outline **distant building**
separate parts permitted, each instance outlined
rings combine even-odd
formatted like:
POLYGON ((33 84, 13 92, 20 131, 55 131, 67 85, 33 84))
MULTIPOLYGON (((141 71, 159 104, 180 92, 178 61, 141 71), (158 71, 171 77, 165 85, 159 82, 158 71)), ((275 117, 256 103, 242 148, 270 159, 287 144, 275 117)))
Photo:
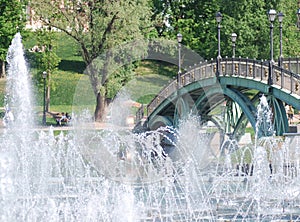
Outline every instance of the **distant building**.
POLYGON ((26 23, 26 29, 30 29, 34 30, 39 29, 43 26, 42 22, 38 20, 38 21, 34 19, 35 12, 34 11, 29 4, 26 9, 27 22, 26 23))
MULTIPOLYGON (((84 27, 83 28, 84 32, 88 31, 88 22, 82 22, 82 21, 86 20, 85 17, 86 15, 82 6, 82 4, 80 0, 78 0, 77 5, 73 8, 67 7, 65 8, 64 4, 64 0, 60 0, 61 2, 59 6, 62 10, 67 11, 69 11, 69 13, 74 13, 72 12, 77 11, 77 16, 76 16, 78 20, 81 20, 81 24, 83 24, 84 27)), ((26 29, 36 30, 41 28, 44 26, 42 21, 35 18, 35 13, 29 3, 27 7, 26 8, 26 17, 27 15, 26 29)), ((60 31, 58 30, 56 29, 56 31, 60 31)), ((57 1, 59 0, 55 0, 57 1)))

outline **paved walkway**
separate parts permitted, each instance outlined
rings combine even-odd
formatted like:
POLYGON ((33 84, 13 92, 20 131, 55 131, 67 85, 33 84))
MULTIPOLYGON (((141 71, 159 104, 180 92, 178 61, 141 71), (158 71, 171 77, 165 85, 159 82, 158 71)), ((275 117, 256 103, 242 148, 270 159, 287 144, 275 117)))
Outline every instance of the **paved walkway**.
MULTIPOLYGON (((119 130, 117 129, 127 130, 127 129, 129 130, 133 129, 134 125, 123 126, 119 126, 113 125, 109 123, 95 122, 91 123, 87 123, 81 126, 75 126, 79 128, 81 128, 79 127, 86 129, 114 129, 119 130)), ((70 125, 65 125, 61 126, 53 125, 53 130, 57 130, 61 131, 70 130, 74 129, 74 126, 70 125)), ((42 125, 38 126, 35 128, 42 130, 49 130, 51 126, 50 125, 44 126, 40 126, 42 125)), ((5 127, 3 124, 3 122, 1 118, 0 121, 0 130, 5 129, 5 127)))
MULTIPOLYGON (((98 122, 95 122, 91 123, 87 123, 81 126, 76 126, 77 128, 92 129, 116 129, 129 130, 133 129, 134 125, 124 126, 118 126, 108 123, 98 122)), ((64 125, 66 126, 53 126, 53 129, 56 130, 71 130, 75 128, 72 125, 68 126, 64 125)), ((41 129, 46 130, 47 130, 51 127, 49 126, 41 126, 41 129)))
MULTIPOLYGON (((131 124, 127 126, 119 126, 113 125, 109 123, 103 122, 95 122, 91 123, 88 123, 83 126, 83 128, 92 129, 129 129, 127 130, 133 129, 134 125, 132 124, 131 124)), ((75 128, 72 126, 59 126, 53 125, 53 129, 56 130, 71 130, 75 128)), ((300 125, 300 114, 295 114, 291 125, 300 125)), ((37 126, 42 130, 49 130, 50 126, 37 126)), ((1 118, 0 121, 0 129, 4 129, 6 127, 3 125, 3 121, 1 118)))

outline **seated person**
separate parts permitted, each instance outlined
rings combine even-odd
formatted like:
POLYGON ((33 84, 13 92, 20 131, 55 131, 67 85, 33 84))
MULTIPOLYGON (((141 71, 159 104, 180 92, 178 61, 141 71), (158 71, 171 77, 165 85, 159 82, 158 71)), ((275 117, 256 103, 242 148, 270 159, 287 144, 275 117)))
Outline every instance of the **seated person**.
POLYGON ((71 116, 67 113, 65 114, 63 111, 61 117, 57 117, 56 120, 58 125, 61 125, 63 123, 67 123, 71 120, 71 116))
POLYGON ((64 112, 62 112, 62 115, 59 121, 59 125, 61 125, 62 122, 67 122, 68 120, 64 112))
POLYGON ((56 113, 54 116, 56 120, 57 126, 58 124, 59 126, 61 117, 60 113, 56 113))
POLYGON ((69 122, 71 120, 71 116, 67 113, 66 112, 66 117, 68 120, 69 122))

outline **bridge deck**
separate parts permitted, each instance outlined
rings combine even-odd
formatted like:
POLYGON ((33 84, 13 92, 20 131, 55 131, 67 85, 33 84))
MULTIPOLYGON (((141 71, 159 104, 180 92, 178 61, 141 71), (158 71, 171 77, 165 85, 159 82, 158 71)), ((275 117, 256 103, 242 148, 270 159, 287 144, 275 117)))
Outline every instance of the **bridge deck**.
MULTIPOLYGON (((219 77, 242 78, 255 81, 269 85, 273 88, 279 90, 283 93, 298 100, 300 99, 300 78, 299 74, 300 68, 300 61, 298 58, 294 59, 284 59, 282 68, 275 65, 272 66, 272 76, 269 75, 270 70, 269 61, 261 61, 250 59, 237 58, 239 59, 226 58, 222 60, 220 65, 221 69, 219 73, 219 77)), ((208 62, 200 63, 198 66, 192 67, 180 76, 179 81, 175 80, 173 81, 163 89, 159 93, 151 102, 147 107, 147 116, 150 116, 153 111, 167 98, 169 98, 182 88, 194 82, 204 81, 202 80, 216 78, 217 64, 214 60, 208 62)), ((137 114, 137 120, 141 119, 143 110, 141 108, 137 114)))

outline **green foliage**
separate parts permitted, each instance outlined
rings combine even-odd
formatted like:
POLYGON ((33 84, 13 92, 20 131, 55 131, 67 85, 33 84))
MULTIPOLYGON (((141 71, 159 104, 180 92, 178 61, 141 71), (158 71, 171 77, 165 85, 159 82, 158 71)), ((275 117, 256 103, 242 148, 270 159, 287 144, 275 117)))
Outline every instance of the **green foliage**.
MULTIPOLYGON (((80 46, 83 59, 86 65, 90 65, 97 58, 102 55, 106 55, 106 61, 102 62, 97 62, 95 66, 87 68, 87 73, 90 77, 91 84, 96 96, 100 93, 100 96, 106 99, 112 96, 111 91, 112 85, 121 84, 128 78, 124 78, 123 71, 116 75, 115 72, 109 72, 109 67, 114 57, 109 56, 109 50, 116 48, 120 45, 132 40, 142 39, 146 36, 149 36, 149 31, 151 32, 152 27, 150 19, 151 14, 150 5, 148 0, 120 1, 112 1, 108 0, 100 1, 92 1, 88 0, 78 1, 76 0, 64 1, 62 8, 61 1, 43 0, 37 0, 31 3, 37 17, 48 26, 57 28, 71 36, 80 46), (109 80, 114 82, 115 78, 110 78, 109 75, 114 75, 121 78, 117 83, 108 84, 109 80)), ((100 109, 98 109, 96 119, 101 118, 100 109)), ((98 104, 98 107, 102 107, 106 104, 98 104)), ((101 99, 97 101, 100 103, 106 100, 101 99)), ((131 75, 129 71, 128 75, 131 75)))
POLYGON ((258 1, 254 0, 244 1, 235 2, 232 4, 225 4, 225 0, 223 3, 225 7, 224 12, 224 18, 222 21, 222 32, 225 33, 222 40, 224 49, 224 55, 231 55, 231 39, 230 37, 232 32, 237 33, 238 37, 236 44, 236 52, 237 56, 255 58, 265 59, 269 58, 269 49, 264 45, 268 45, 269 41, 269 24, 267 16, 267 12, 265 3, 261 0, 258 1))
MULTIPOLYGON (((299 2, 297 5, 297 1, 291 0, 287 0, 283 1, 283 0, 279 3, 277 12, 281 11, 285 15, 283 21, 282 27, 283 35, 283 53, 284 57, 299 57, 300 55, 300 46, 299 42, 300 36, 300 31, 297 27, 297 19, 296 12, 298 7, 299 9, 299 2)), ((277 33, 276 39, 278 40, 278 35, 277 33)))
POLYGON ((47 87, 46 110, 48 111, 49 110, 50 100, 50 89, 55 89, 56 82, 52 81, 52 77, 51 76, 57 71, 57 67, 60 61, 60 59, 56 54, 55 50, 56 46, 55 43, 56 41, 54 32, 51 31, 51 29, 43 29, 43 28, 36 31, 37 37, 37 45, 38 49, 36 53, 36 56, 37 62, 39 66, 39 70, 41 70, 41 73, 38 72, 36 78, 38 82, 42 84, 46 81, 47 87), (43 78, 44 78, 42 74, 44 71, 47 75, 45 80, 43 82, 43 78))
POLYGON ((162 21, 161 23, 162 27, 159 27, 159 32, 161 36, 165 36, 172 39, 176 38, 177 33, 180 32, 183 36, 183 44, 192 49, 197 51, 200 55, 205 58, 209 58, 213 56, 217 50, 216 44, 212 44, 216 39, 216 23, 214 18, 215 14, 218 10, 219 6, 217 5, 215 0, 207 0, 199 2, 200 1, 192 1, 188 0, 182 1, 177 0, 175 1, 170 1, 165 0, 161 1, 155 1, 154 7, 158 9, 155 11, 156 15, 160 17, 162 21), (160 9, 162 11, 157 11, 160 9))
POLYGON ((134 66, 133 63, 132 65, 128 65, 121 67, 114 73, 109 76, 108 79, 106 87, 107 91, 107 98, 114 98, 120 89, 129 81, 134 77, 134 72, 132 71, 134 66))
POLYGON ((23 30, 23 29, 25 25, 25 17, 26 19, 24 12, 26 2, 25 1, 15 0, 0 0, 0 61, 5 61, 8 48, 15 34, 19 31, 23 30))
POLYGON ((36 31, 37 39, 37 45, 40 51, 36 52, 36 54, 37 60, 39 64, 39 68, 42 70, 47 71, 48 74, 52 73, 56 70, 60 60, 56 53, 56 41, 57 43, 56 37, 53 31, 44 29, 40 29, 36 31))
MULTIPOLYGON (((291 0, 277 0, 273 1, 257 0, 241 0, 237 1, 219 0, 202 0, 197 1, 187 0, 181 1, 177 0, 173 1, 163 0, 153 0, 153 6, 154 18, 159 35, 174 39, 179 31, 183 36, 183 44, 196 51, 204 58, 208 59, 217 57, 217 24, 215 18, 215 13, 219 11, 222 13, 221 32, 221 53, 222 57, 231 56, 232 52, 231 33, 235 32, 238 35, 236 45, 236 56, 263 59, 270 59, 270 24, 268 20, 267 12, 271 9, 276 9, 277 12, 282 11, 285 15, 283 23, 283 49, 285 57, 294 57, 299 56, 300 51, 299 38, 299 32, 296 27, 296 17, 297 1, 291 0)), ((277 19, 274 23, 274 56, 276 60, 279 55, 279 25, 277 19)))

